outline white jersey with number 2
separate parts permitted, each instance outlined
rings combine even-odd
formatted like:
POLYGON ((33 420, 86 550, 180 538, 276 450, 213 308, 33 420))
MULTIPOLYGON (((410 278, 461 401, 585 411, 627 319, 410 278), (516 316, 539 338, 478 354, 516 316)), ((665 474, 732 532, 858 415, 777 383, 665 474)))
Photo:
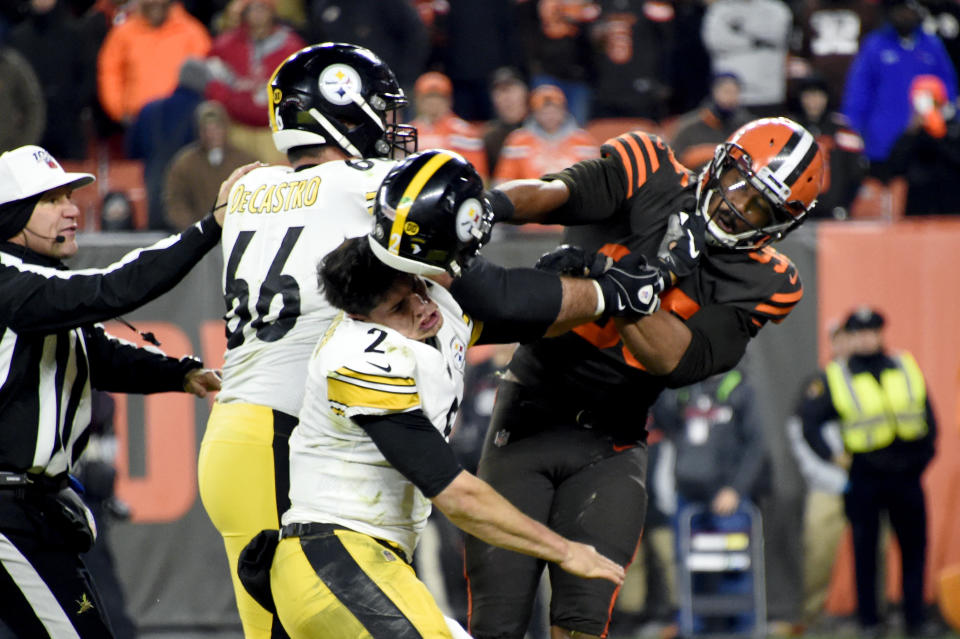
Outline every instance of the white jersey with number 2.
POLYGON ((253 170, 238 181, 231 190, 223 228, 222 245, 224 265, 222 284, 225 303, 227 344, 219 402, 242 402, 264 405, 296 417, 302 403, 307 364, 313 350, 336 311, 326 301, 318 287, 317 267, 322 259, 345 239, 366 234, 372 229, 372 200, 382 179, 397 162, 390 160, 352 160, 328 162, 296 171, 286 166, 269 166, 253 170))
POLYGON ((451 433, 462 397, 466 350, 482 328, 468 317, 445 288, 428 282, 428 294, 437 304, 444 321, 435 339, 425 342, 412 340, 387 327, 339 316, 316 348, 308 367, 307 394, 298 423, 290 437, 290 509, 281 518, 284 525, 296 522, 322 522, 342 525, 352 530, 397 543, 410 558, 431 511, 431 502, 383 456, 376 444, 352 418, 360 415, 375 416, 420 410, 446 439, 451 433))

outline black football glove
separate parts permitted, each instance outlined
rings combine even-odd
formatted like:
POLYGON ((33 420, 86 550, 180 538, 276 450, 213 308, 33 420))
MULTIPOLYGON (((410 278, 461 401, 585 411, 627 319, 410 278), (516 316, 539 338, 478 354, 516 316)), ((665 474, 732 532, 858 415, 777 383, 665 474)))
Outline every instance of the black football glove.
POLYGON ((536 269, 567 276, 599 278, 612 262, 607 256, 599 253, 588 253, 578 246, 563 244, 551 251, 542 255, 535 264, 536 269))
POLYGON ((696 268, 705 244, 706 222, 703 216, 699 212, 689 213, 682 211, 669 216, 667 230, 658 248, 657 255, 657 260, 662 271, 667 287, 693 272, 696 268), (671 282, 670 273, 674 276, 675 280, 671 282))
POLYGON ((606 316, 625 317, 649 315, 657 311, 660 306, 659 293, 665 289, 664 277, 659 268, 648 265, 643 255, 636 251, 623 257, 608 269, 597 279, 603 293, 606 316))

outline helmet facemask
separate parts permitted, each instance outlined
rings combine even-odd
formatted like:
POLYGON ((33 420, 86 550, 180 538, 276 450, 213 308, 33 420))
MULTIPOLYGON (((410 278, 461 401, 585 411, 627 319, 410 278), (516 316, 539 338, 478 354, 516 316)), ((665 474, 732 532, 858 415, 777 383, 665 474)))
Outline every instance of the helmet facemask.
POLYGON ((748 153, 736 143, 726 142, 719 146, 714 158, 703 171, 698 188, 698 209, 707 221, 706 240, 710 245, 740 250, 756 250, 782 237, 801 224, 809 209, 799 202, 789 201, 790 189, 781 183, 765 165, 755 169, 748 153), (741 203, 741 208, 734 204, 734 199, 741 203), (765 221, 750 222, 759 218, 765 221), (753 192, 745 196, 740 193, 753 192), (730 180, 732 174, 737 178, 730 180), (717 198, 721 203, 715 205, 717 198))

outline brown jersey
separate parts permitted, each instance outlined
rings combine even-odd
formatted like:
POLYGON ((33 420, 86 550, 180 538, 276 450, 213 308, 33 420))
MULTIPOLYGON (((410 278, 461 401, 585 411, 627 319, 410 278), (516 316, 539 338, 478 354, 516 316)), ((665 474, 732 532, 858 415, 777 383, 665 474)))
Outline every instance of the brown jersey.
MULTIPOLYGON (((551 214, 549 222, 567 224, 565 241, 591 251, 601 251, 616 258, 629 251, 641 251, 653 263, 670 214, 695 210, 697 177, 677 162, 670 147, 658 137, 638 130, 607 141, 602 148, 602 159, 581 162, 543 179, 561 179, 571 191, 567 204, 551 214)), ((582 404, 585 399, 626 428, 642 427, 646 412, 666 383, 665 378, 650 375, 624 346, 612 320, 602 318, 560 337, 540 339, 520 347, 509 368, 522 384, 555 403, 582 404), (630 425, 622 421, 625 415, 634 415, 630 425)), ((789 259, 769 246, 756 251, 737 251, 710 246, 704 250, 698 269, 661 295, 662 307, 687 321, 704 307, 718 305, 735 310, 745 328, 743 335, 729 335, 703 327, 709 345, 724 340, 742 340, 744 345, 767 321, 782 322, 803 295, 797 270, 789 259)), ((703 378, 718 371, 703 370, 703 378)))

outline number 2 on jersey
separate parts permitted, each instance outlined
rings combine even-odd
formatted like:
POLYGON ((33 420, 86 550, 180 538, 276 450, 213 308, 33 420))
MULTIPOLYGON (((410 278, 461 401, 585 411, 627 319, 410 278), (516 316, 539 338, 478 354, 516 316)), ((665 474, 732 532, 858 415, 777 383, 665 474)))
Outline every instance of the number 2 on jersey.
POLYGON ((295 278, 281 272, 304 227, 289 227, 286 232, 262 282, 254 309, 249 306, 250 299, 249 283, 245 280, 236 276, 239 264, 253 237, 255 231, 240 231, 227 262, 225 281, 225 299, 228 321, 231 314, 239 320, 233 330, 226 324, 227 349, 238 347, 246 341, 243 332, 248 322, 259 339, 266 342, 278 341, 293 328, 300 314, 300 288, 295 278), (275 319, 267 320, 272 303, 277 295, 281 295, 282 305, 275 319))

